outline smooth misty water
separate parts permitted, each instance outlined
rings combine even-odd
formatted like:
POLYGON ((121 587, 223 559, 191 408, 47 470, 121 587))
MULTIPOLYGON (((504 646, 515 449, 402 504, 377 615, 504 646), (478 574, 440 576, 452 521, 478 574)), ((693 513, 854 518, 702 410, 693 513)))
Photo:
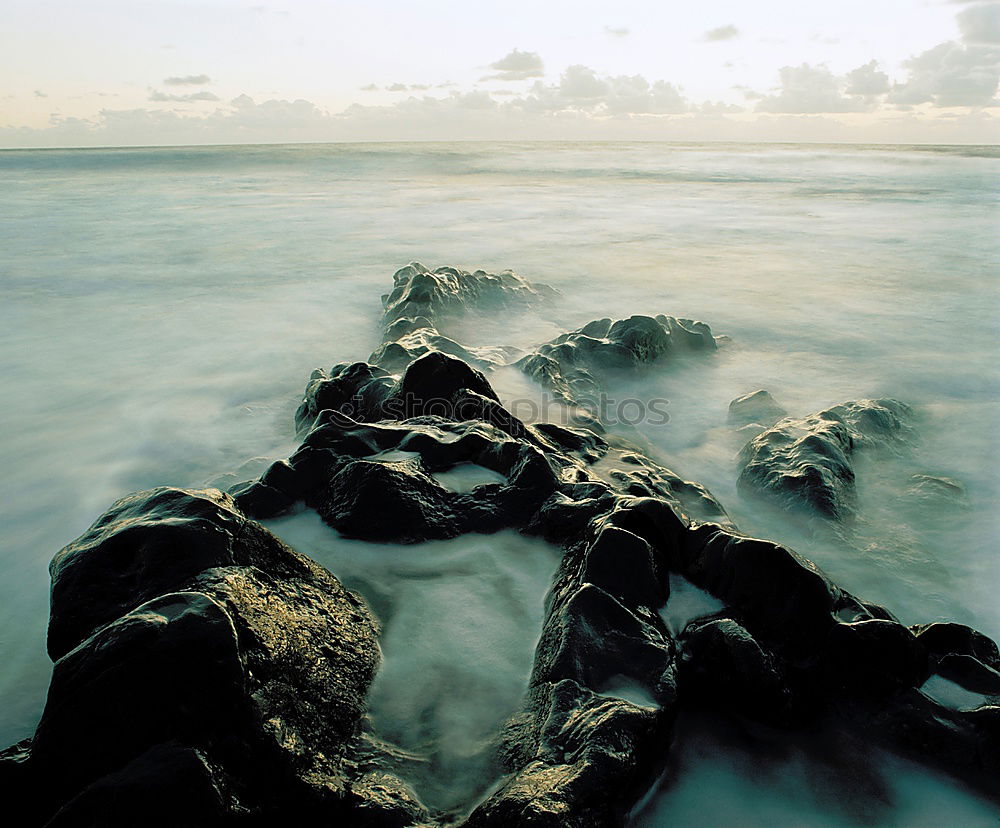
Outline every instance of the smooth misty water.
MULTIPOLYGON (((670 423, 638 425, 635 437, 675 471, 709 485, 744 530, 782 540, 814 559, 849 590, 887 605, 909 623, 951 617, 1000 637, 998 536, 1000 381, 998 355, 998 153, 991 149, 685 145, 473 145, 328 146, 0 152, 0 378, 6 403, 0 411, 0 568, 0 743, 30 735, 40 711, 50 668, 44 654, 48 559, 124 492, 159 484, 201 485, 246 463, 244 477, 294 448, 290 417, 312 367, 365 357, 376 343, 379 300, 396 268, 409 261, 517 272, 560 288, 565 299, 549 311, 467 331, 469 339, 526 346, 597 317, 659 312, 702 319, 733 342, 713 357, 675 366, 614 394, 669 399, 670 423), (729 400, 764 386, 792 413, 804 414, 849 398, 892 395, 917 407, 921 440, 908 457, 859 467, 862 510, 855 525, 839 535, 741 500, 735 491, 737 438, 725 424, 729 400), (967 504, 916 505, 904 492, 914 472, 946 475, 966 486, 967 504)), ((734 787, 741 763, 725 760, 689 775, 650 806, 666 820, 694 819, 683 804, 698 791, 734 787)), ((765 800, 783 794, 746 778, 741 791, 746 826, 775 820, 765 800)), ((529 390, 513 376, 498 382, 508 400, 529 390)), ((793 808, 823 809, 822 797, 789 804, 793 808)), ((455 485, 475 483, 463 469, 455 485)))
POLYGON ((501 723, 520 709, 543 619, 543 599, 558 563, 558 551, 541 539, 524 537, 513 530, 446 541, 433 541, 411 546, 376 544, 342 539, 310 509, 301 513, 268 521, 265 525, 285 541, 339 575, 345 585, 365 596, 382 625, 382 666, 369 695, 369 711, 376 732, 412 756, 395 767, 430 808, 458 810, 486 792, 498 774, 493 758, 493 737, 501 723))

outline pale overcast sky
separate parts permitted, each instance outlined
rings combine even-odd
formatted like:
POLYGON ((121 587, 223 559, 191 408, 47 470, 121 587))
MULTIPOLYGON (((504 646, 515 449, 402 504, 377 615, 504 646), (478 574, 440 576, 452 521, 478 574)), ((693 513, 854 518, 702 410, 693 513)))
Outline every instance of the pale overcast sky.
POLYGON ((572 139, 747 140, 997 143, 1000 132, 1000 3, 953 0, 758 0, 570 2, 542 0, 395 0, 253 3, 226 0, 0 1, 0 146, 66 146, 297 141, 556 138, 572 139))

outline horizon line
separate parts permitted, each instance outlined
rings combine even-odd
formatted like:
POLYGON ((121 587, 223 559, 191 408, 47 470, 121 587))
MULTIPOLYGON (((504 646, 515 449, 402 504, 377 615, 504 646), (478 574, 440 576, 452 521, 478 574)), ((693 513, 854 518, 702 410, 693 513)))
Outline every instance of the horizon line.
POLYGON ((885 147, 1000 148, 1000 143, 965 142, 953 143, 923 142, 893 142, 800 140, 796 141, 770 141, 766 140, 744 141, 727 139, 679 140, 657 139, 599 139, 577 138, 501 139, 483 138, 470 138, 453 140, 429 139, 390 140, 386 139, 305 141, 270 141, 181 144, 113 144, 93 146, 70 145, 37 147, 27 146, 0 147, 0 152, 49 151, 79 150, 86 151, 121 149, 176 149, 264 147, 379 145, 480 144, 589 144, 612 145, 637 144, 675 145, 699 145, 704 144, 766 146, 844 146, 880 148, 885 147))

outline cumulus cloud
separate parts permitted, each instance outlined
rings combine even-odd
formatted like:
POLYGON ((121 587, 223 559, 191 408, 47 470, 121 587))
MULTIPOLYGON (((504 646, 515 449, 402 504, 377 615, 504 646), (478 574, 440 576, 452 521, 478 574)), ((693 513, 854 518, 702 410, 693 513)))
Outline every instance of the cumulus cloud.
POLYGON ((630 29, 625 27, 617 27, 605 26, 604 30, 608 35, 619 38, 628 36, 630 33, 630 29))
POLYGON ((211 83, 211 78, 205 74, 198 75, 176 76, 168 77, 164 79, 163 84, 171 86, 196 85, 203 85, 211 83))
POLYGON ((997 88, 1000 81, 1000 47, 965 45, 954 42, 944 42, 904 62, 910 73, 906 81, 893 87, 888 101, 901 105, 912 105, 931 103, 938 107, 968 106, 977 107, 998 105, 997 88))
POLYGON ((963 40, 969 43, 994 44, 1000 44, 1000 3, 991 3, 986 5, 975 5, 965 9, 957 15, 957 21, 963 40))
POLYGON ((34 95, 35 97, 44 98, 48 97, 47 93, 44 92, 40 90, 36 89, 35 91, 34 89, 34 95))
POLYGON ((521 51, 515 48, 503 58, 491 64, 489 68, 495 70, 496 74, 484 78, 484 80, 503 80, 508 81, 521 80, 543 76, 544 72, 543 61, 537 53, 521 51))
POLYGON ((558 84, 545 84, 537 81, 528 94, 512 103, 529 111, 540 112, 577 112, 600 116, 629 115, 656 115, 677 114, 689 111, 692 105, 682 96, 680 89, 662 79, 651 83, 642 76, 600 76, 592 69, 583 65, 572 65, 563 73, 558 84))
POLYGON ((389 86, 385 89, 390 92, 403 92, 408 91, 408 87, 404 84, 400 83, 394 83, 389 86))
POLYGON ((204 90, 195 93, 185 94, 170 94, 152 89, 148 100, 156 102, 190 102, 213 101, 220 101, 219 97, 210 91, 204 90))
POLYGON ((706 31, 703 36, 703 40, 709 42, 715 42, 733 39, 738 37, 740 33, 738 28, 735 25, 727 24, 706 31))
POLYGON ((853 70, 846 75, 847 88, 844 92, 848 95, 873 96, 884 94, 890 91, 889 78, 887 74, 879 70, 877 61, 873 60, 853 70))
POLYGON ((375 83, 371 83, 365 86, 360 87, 360 91, 368 92, 377 91, 380 89, 375 83))
POLYGON ((843 94, 842 88, 845 84, 824 66, 814 66, 804 63, 799 66, 786 66, 779 70, 781 85, 777 94, 766 96, 757 101, 756 111, 761 112, 795 114, 860 112, 872 108, 872 104, 860 96, 843 94))

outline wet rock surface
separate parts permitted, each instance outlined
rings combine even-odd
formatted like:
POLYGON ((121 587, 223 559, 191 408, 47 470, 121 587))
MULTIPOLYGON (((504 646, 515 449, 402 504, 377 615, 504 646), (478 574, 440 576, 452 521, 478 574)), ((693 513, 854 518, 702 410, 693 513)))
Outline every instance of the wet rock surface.
MULTIPOLYGON (((618 436, 580 427, 520 421, 501 404, 487 373, 510 355, 503 347, 476 354, 443 337, 437 326, 468 311, 520 311, 552 296, 515 276, 409 266, 398 272, 384 303, 386 340, 368 363, 343 364, 312 376, 295 420, 302 446, 231 492, 158 489, 125 497, 53 559, 49 651, 55 665, 45 712, 34 738, 0 753, 0 789, 22 825, 213 825, 332 824, 367 826, 618 826, 663 766, 677 714, 691 709, 803 731, 832 721, 861 738, 941 768, 995 798, 1000 755, 1000 659, 995 642, 959 623, 905 627, 886 610, 840 589, 809 560, 781 545, 741 535, 709 491, 674 474, 618 436), (345 537, 403 544, 511 528, 543 537, 564 550, 549 596, 523 707, 496 736, 501 775, 483 798, 459 811, 433 814, 421 804, 364 718, 366 694, 379 662, 378 625, 366 605, 331 574, 284 544, 256 521, 306 507, 345 537), (677 576, 710 593, 722 608, 693 618, 675 635, 661 617, 677 576), (946 678, 988 698, 974 710, 949 709, 919 690, 932 675, 946 678), (495 473, 495 481, 457 492, 434 476, 471 463, 495 473)), ((750 442, 745 452, 744 485, 812 506, 833 517, 849 513, 853 488, 852 453, 905 440, 909 411, 902 403, 885 400, 845 404, 801 420, 782 420, 750 442)), ((617 323, 603 319, 540 347, 519 366, 549 388, 575 402, 615 373, 668 367, 671 352, 715 349, 708 326, 670 317, 632 317, 617 323)), ((759 419, 763 399, 736 408, 759 419)))
POLYGON ((655 317, 635 316, 616 321, 606 318, 592 321, 579 330, 561 335, 518 361, 517 365, 524 373, 565 403, 574 406, 594 407, 608 376, 636 374, 642 367, 665 361, 672 355, 702 351, 715 351, 717 343, 708 325, 701 322, 660 315, 655 317))
POLYGON ((749 393, 732 401, 729 406, 729 423, 737 427, 741 427, 753 424, 769 427, 785 417, 788 413, 773 397, 768 391, 761 389, 749 393))
MULTIPOLYGON (((854 512, 856 503, 855 473, 851 457, 860 451, 892 451, 903 446, 912 434, 912 412, 907 404, 891 399, 850 401, 803 418, 785 418, 751 439, 741 451, 739 485, 742 492, 761 494, 785 506, 803 506, 829 518, 840 519, 848 517, 854 512)), ((738 411, 752 410, 766 401, 758 400, 752 407, 748 399, 734 401, 738 411)))
POLYGON ((25 824, 135 825, 166 817, 155 813, 147 819, 147 797, 174 803, 175 791, 205 806, 193 815, 207 825, 232 818, 267 819, 284 812, 305 817, 343 809, 351 779, 350 747, 360 729, 366 691, 378 665, 377 625, 364 604, 320 566, 296 553, 239 510, 233 499, 217 490, 194 491, 164 488, 133 494, 117 502, 85 534, 53 558, 49 652, 55 663, 46 707, 32 742, 20 757, 0 763, 0 777, 8 797, 25 796, 25 824))

